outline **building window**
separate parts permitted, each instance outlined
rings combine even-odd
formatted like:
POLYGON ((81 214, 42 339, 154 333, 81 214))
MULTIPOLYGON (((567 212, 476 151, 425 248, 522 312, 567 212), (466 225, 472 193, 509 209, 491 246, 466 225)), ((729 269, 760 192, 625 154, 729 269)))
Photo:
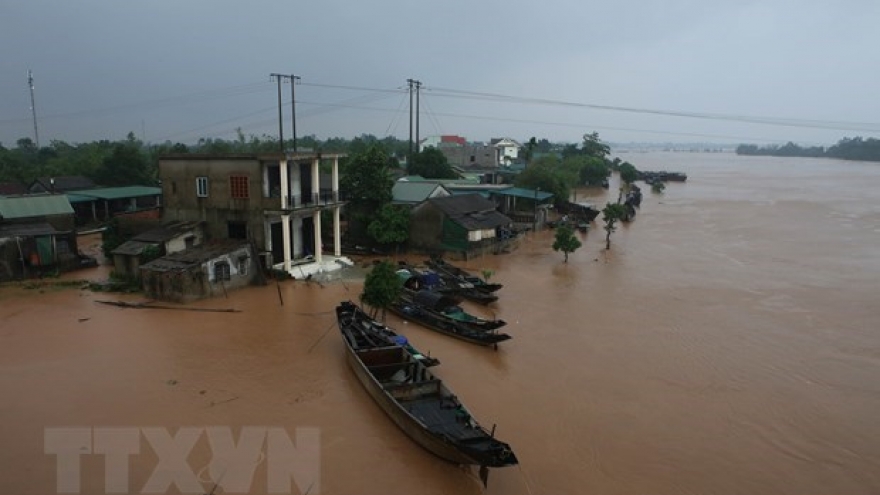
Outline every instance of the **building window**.
POLYGON ((197 197, 208 197, 208 177, 196 177, 196 187, 197 197))
POLYGON ((249 199, 248 177, 244 176, 230 176, 230 194, 233 199, 249 199))
POLYGON ((231 239, 248 239, 247 230, 247 222, 232 221, 228 221, 227 224, 227 237, 231 239))
POLYGON ((219 261, 214 264, 214 277, 215 281, 227 281, 231 279, 231 275, 230 264, 226 261, 219 261))
POLYGON ((238 271, 240 275, 247 275, 248 270, 248 266, 250 262, 250 257, 242 255, 237 258, 238 264, 238 271))

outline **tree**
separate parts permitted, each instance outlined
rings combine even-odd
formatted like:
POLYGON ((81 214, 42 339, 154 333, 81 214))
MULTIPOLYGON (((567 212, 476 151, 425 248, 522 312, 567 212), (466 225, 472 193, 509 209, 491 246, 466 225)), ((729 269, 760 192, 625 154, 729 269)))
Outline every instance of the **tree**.
POLYGON ((599 186, 604 183, 611 173, 609 165, 602 159, 595 157, 589 157, 584 160, 583 165, 580 170, 579 177, 582 184, 599 186))
POLYGON ((409 238, 409 227, 410 219, 409 210, 405 207, 394 205, 390 203, 386 203, 376 214, 372 222, 370 222, 367 229, 370 236, 378 243, 384 245, 394 244, 398 246, 409 238))
POLYGON ((108 186, 150 185, 155 183, 155 170, 148 161, 146 155, 141 151, 142 143, 135 139, 134 133, 129 133, 126 141, 115 144, 111 154, 103 160, 101 164, 95 172, 93 178, 99 185, 108 186))
POLYGON ((554 195, 557 202, 565 201, 569 196, 569 188, 565 182, 559 158, 553 155, 549 155, 536 160, 531 164, 522 172, 515 177, 515 185, 518 187, 532 189, 539 189, 544 192, 548 192, 554 195))
POLYGON ((387 308, 396 301, 399 296, 403 286, 402 282, 396 273, 396 268, 391 262, 384 260, 374 266, 365 278, 363 291, 360 296, 361 302, 368 305, 372 308, 371 317, 375 317, 379 310, 382 309, 382 320, 384 320, 387 308))
POLYGON ((351 156, 341 164, 340 190, 348 200, 346 211, 349 222, 349 234, 359 240, 363 240, 367 235, 367 227, 371 220, 372 215, 392 200, 392 188, 394 183, 390 171, 388 154, 379 144, 370 145, 364 152, 351 156))
POLYGON ((562 251, 564 254, 564 262, 567 263, 569 254, 573 252, 582 246, 582 243, 575 237, 573 229, 567 225, 561 225, 557 227, 555 235, 555 240, 552 246, 553 251, 562 251))
POLYGON ((610 148, 607 144, 602 143, 597 132, 583 135, 583 139, 582 150, 583 154, 592 157, 599 158, 604 160, 610 152, 610 148))
POLYGON ((458 178, 458 175, 449 164, 445 155, 437 148, 431 146, 414 155, 411 161, 408 165, 408 173, 411 175, 419 175, 428 179, 453 179, 458 178))
POLYGON ((605 207, 602 211, 603 215, 604 227, 603 227, 606 232, 606 250, 610 250, 610 234, 616 230, 616 222, 622 219, 626 214, 626 206, 619 203, 607 203, 605 207))
POLYGON ((636 181, 638 176, 638 172, 635 166, 634 166, 628 162, 623 162, 619 168, 620 177, 622 181, 628 185, 636 181))

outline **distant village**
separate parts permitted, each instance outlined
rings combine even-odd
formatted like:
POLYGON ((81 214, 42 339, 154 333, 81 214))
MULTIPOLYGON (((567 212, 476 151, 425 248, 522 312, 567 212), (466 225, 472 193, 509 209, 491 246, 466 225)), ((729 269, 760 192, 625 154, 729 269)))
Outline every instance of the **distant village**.
MULTIPOLYGON (((83 176, 39 177, 26 184, 7 181, 0 183, 0 281, 39 277, 96 265, 97 259, 78 252, 77 237, 81 233, 103 231, 107 262, 113 265, 113 277, 135 281, 148 296, 158 299, 182 301, 208 297, 249 284, 265 282, 265 276, 313 277, 352 265, 351 254, 375 254, 391 248, 361 236, 349 236, 346 206, 359 193, 341 186, 342 167, 349 154, 319 151, 209 152, 183 153, 170 149, 158 156, 155 183, 104 187, 83 176)), ((409 219, 404 245, 406 249, 461 259, 515 249, 521 233, 546 224, 555 204, 569 200, 556 197, 551 187, 516 187, 517 177, 541 156, 533 139, 530 147, 510 138, 498 138, 486 143, 472 143, 457 135, 431 136, 418 142, 418 150, 440 153, 453 174, 446 179, 407 174, 406 161, 391 170, 391 205, 406 211, 409 219)), ((600 156, 607 161, 608 146, 600 147, 600 156)))

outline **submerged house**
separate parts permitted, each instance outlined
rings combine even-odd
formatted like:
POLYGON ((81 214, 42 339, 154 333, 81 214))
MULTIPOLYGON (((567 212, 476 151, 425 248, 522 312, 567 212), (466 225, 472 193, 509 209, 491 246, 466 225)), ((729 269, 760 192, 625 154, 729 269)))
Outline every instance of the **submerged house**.
POLYGON ((184 222, 174 221, 163 224, 159 227, 137 235, 120 245, 112 251, 112 259, 114 267, 114 271, 117 276, 137 277, 139 273, 140 263, 145 254, 151 251, 155 252, 155 257, 174 253, 198 246, 205 241, 205 225, 201 222, 184 222))
POLYGON ((476 193, 444 197, 430 198, 414 208, 411 213, 410 244, 414 248, 430 252, 441 252, 450 253, 455 257, 466 258, 484 252, 496 252, 501 244, 508 241, 511 233, 512 220, 496 210, 495 203, 476 193))
POLYGON ((345 155, 312 153, 271 153, 267 154, 179 154, 162 156, 159 160, 159 175, 162 181, 163 221, 204 221, 207 225, 207 236, 212 239, 232 239, 252 242, 263 268, 284 270, 294 276, 338 269, 347 261, 341 257, 340 213, 345 201, 339 193, 339 159, 345 155), (325 254, 322 233, 332 240, 332 254, 325 254))
POLYGON ((259 278, 258 262, 247 241, 226 239, 208 241, 200 246, 170 254, 146 263, 139 268, 143 290, 147 296, 155 299, 178 302, 185 302, 224 294, 229 290, 249 285, 259 278))
POLYGON ((64 195, 32 195, 26 196, 0 198, 0 280, 8 280, 32 277, 50 272, 71 270, 84 265, 86 259, 78 255, 73 209, 64 195))

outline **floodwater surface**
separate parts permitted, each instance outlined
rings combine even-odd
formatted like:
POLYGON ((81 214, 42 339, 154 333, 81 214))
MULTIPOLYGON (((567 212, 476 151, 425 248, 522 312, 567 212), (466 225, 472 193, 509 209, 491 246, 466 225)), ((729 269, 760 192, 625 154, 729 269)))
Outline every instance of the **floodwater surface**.
MULTIPOLYGON (((440 461, 405 436, 364 391, 345 362, 333 311, 340 300, 357 299, 363 281, 294 282, 244 289, 175 310, 123 308, 98 304, 98 300, 142 301, 141 296, 95 293, 77 288, 0 288, 0 493, 39 494, 56 493, 57 458, 44 452, 44 431, 61 427, 161 427, 172 433, 180 427, 281 427, 295 440, 296 428, 317 427, 320 435, 320 477, 290 492, 337 494, 609 494, 852 495, 880 493, 880 310, 877 293, 880 276, 880 164, 826 160, 741 157, 726 153, 628 153, 620 156, 642 170, 686 171, 687 183, 669 183, 661 196, 645 186, 642 206, 634 221, 618 227, 606 252, 600 215, 567 263, 551 247, 554 230, 529 234, 514 252, 460 263, 473 271, 493 270, 492 280, 503 283, 499 301, 486 308, 465 304, 472 311, 506 320, 511 339, 495 351, 445 337, 389 315, 388 323, 443 363, 434 369, 481 423, 513 446, 521 466, 493 470, 484 490, 474 471, 440 461), (239 312, 196 311, 192 309, 235 309, 239 312)), ((128 493, 141 493, 160 457, 142 437, 139 452, 128 457, 128 493)), ((81 455, 81 493, 106 493, 104 456, 81 455)), ((208 493, 213 486, 204 469, 213 451, 203 435, 187 459, 208 493)), ((615 180, 610 191, 580 190, 576 199, 602 205, 617 194, 615 180)), ((267 493, 266 462, 255 470, 249 493, 267 493)), ((70 274, 74 278, 102 278, 107 268, 70 274)))

